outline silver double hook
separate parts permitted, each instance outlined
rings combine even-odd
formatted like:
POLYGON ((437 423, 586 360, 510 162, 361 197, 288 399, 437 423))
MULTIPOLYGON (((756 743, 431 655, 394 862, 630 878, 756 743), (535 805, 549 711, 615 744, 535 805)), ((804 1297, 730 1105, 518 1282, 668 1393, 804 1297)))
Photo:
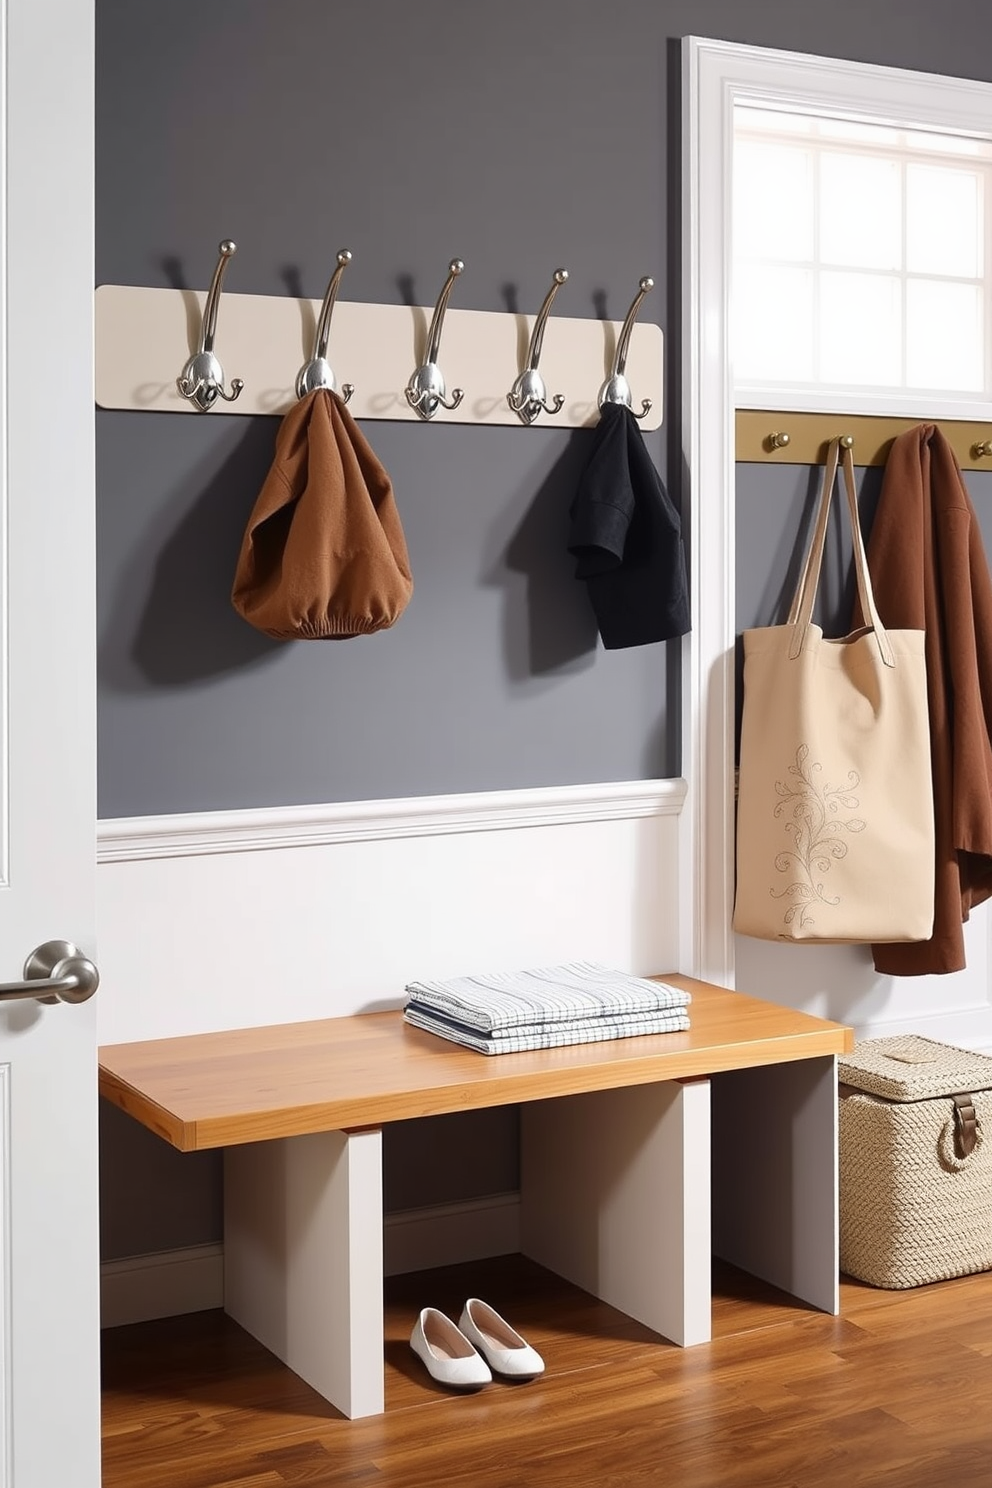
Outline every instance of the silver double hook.
MULTIPOLYGON (((637 312, 644 297, 654 286, 654 280, 646 275, 639 280, 639 290, 628 311, 618 339, 611 374, 599 391, 598 402, 600 409, 606 403, 617 403, 632 409, 632 397, 629 384, 624 374, 631 335, 637 312)), ((635 418, 644 418, 652 407, 652 401, 644 398, 640 414, 635 413, 635 418)))
POLYGON ((182 396, 195 403, 201 411, 210 411, 219 397, 228 402, 236 401, 245 384, 238 378, 232 379, 230 394, 224 388, 224 371, 213 350, 219 299, 223 277, 229 261, 236 251, 236 244, 231 240, 223 240, 219 245, 219 259, 213 275, 202 318, 199 349, 189 357, 177 381, 177 386, 182 396))
POLYGON ((465 392, 460 388, 452 388, 450 402, 446 397, 446 385, 438 364, 440 340, 446 307, 455 278, 464 271, 464 263, 459 258, 450 261, 448 275, 437 301, 429 328, 425 361, 413 373, 405 391, 408 402, 421 418, 428 420, 433 418, 439 406, 451 411, 461 403, 465 392))
POLYGON ((553 282, 537 316, 529 344, 526 367, 518 376, 507 396, 508 405, 525 424, 531 425, 542 411, 550 415, 559 413, 566 400, 562 394, 555 394, 553 405, 548 405, 546 384, 538 369, 545 327, 555 295, 568 278, 568 270, 559 267, 555 272, 553 282))
MULTIPOLYGON (((296 382, 297 398, 302 399, 317 388, 325 388, 331 391, 336 391, 335 377, 326 356, 331 318, 342 274, 352 258, 352 252, 343 248, 337 255, 337 264, 327 287, 316 329, 312 357, 299 371, 296 382)), ((340 396, 346 404, 354 392, 354 384, 342 383, 340 396)))

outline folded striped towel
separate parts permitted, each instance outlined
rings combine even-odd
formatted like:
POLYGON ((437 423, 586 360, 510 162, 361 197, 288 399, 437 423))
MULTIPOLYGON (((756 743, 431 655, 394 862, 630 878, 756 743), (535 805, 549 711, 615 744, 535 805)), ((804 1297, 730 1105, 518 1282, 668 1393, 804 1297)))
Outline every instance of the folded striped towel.
POLYGON ((411 1024, 460 1045, 488 1055, 544 1049, 645 1035, 686 1031, 691 1027, 686 1009, 663 1010, 652 1013, 623 1014, 615 1018, 604 1016, 521 1026, 517 1029, 507 1029, 488 1035, 454 1020, 408 1004, 404 1011, 404 1019, 411 1024))
POLYGON ((691 994, 665 983, 640 979, 593 962, 576 962, 570 964, 511 972, 460 977, 445 981, 415 981, 406 985, 407 1008, 440 1015, 487 1036, 502 1030, 520 1031, 535 1025, 543 1027, 581 1018, 618 1020, 628 1014, 687 1008, 691 994))

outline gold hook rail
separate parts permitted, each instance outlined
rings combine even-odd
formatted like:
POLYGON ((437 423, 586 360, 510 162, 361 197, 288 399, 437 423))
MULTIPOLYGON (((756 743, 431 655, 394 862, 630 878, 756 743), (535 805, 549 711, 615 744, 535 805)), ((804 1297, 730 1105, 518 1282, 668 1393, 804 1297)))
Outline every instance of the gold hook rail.
POLYGON ((736 414, 736 459, 741 462, 768 462, 819 465, 825 459, 828 442, 842 430, 841 443, 855 450, 855 460, 859 466, 884 465, 893 441, 898 435, 925 422, 936 422, 952 446, 962 468, 992 470, 992 422, 980 423, 957 420, 821 413, 791 413, 780 411, 738 410, 736 414))

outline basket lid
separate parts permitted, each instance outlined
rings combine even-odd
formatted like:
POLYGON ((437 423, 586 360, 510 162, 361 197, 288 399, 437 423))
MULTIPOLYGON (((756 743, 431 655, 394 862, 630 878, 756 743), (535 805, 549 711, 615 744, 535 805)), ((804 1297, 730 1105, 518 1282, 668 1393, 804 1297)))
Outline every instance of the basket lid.
POLYGON ((963 1092, 992 1089, 992 1058, 915 1035, 899 1035, 857 1042, 852 1053, 839 1057, 838 1076, 841 1082, 893 1101, 913 1101, 963 1092))

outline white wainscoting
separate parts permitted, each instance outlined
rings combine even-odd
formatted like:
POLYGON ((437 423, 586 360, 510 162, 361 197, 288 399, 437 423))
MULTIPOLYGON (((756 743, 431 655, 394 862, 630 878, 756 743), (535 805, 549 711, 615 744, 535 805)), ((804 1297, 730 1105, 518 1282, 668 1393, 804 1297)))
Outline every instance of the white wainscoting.
MULTIPOLYGON (((590 958, 641 974, 679 968, 678 834, 685 785, 677 780, 641 782, 100 822, 98 850, 99 1040, 109 1043, 338 1015, 401 1004, 408 979, 590 958)), ((387 1274, 518 1249, 518 1195, 493 1196, 387 1216, 383 1239, 387 1274)), ((104 1327, 222 1305, 222 1246, 207 1244, 104 1263, 102 1278, 104 1327)))
POLYGON ((892 977, 875 973, 869 946, 786 946, 736 936, 736 989, 852 1025, 859 1039, 912 1033, 973 1050, 992 1050, 992 951, 989 906, 981 905, 965 926, 966 968, 948 976, 892 977))
POLYGON ((331 805, 102 821, 98 832, 99 1041, 112 1043, 341 1015, 401 1005, 407 980, 587 958, 640 974, 679 969, 678 818, 685 795, 684 781, 668 780, 331 805))

